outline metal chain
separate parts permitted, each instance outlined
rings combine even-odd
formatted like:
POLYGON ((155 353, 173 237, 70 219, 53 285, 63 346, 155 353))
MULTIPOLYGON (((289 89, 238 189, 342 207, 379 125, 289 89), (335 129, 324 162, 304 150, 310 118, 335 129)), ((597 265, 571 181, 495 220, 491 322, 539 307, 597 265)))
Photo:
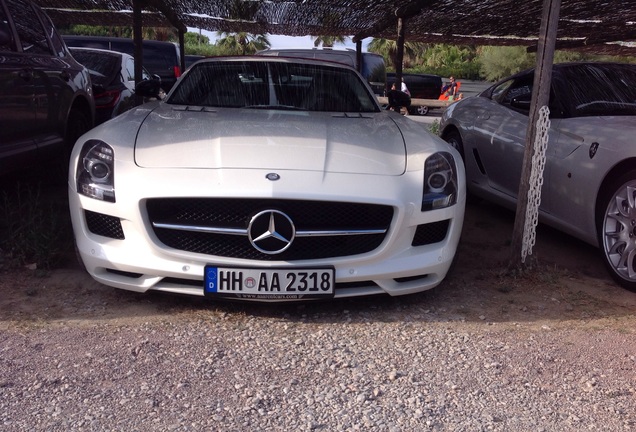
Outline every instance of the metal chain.
POLYGON ((550 124, 549 115, 549 110, 547 106, 540 107, 536 128, 535 144, 534 153, 532 159, 532 166, 528 194, 528 201, 525 220, 522 244, 522 263, 524 263, 527 256, 532 254, 532 249, 536 241, 536 227, 538 223, 538 212, 541 200, 541 188, 543 184, 543 174, 545 166, 550 124))

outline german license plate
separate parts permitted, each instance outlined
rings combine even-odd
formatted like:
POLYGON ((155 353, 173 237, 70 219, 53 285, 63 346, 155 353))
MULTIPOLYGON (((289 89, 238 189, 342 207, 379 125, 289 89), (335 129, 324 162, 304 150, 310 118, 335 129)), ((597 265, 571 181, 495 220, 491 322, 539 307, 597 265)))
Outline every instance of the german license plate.
POLYGON ((220 267, 209 265, 204 268, 204 294, 217 297, 230 297, 246 299, 256 299, 287 300, 317 298, 334 297, 335 271, 333 267, 315 268, 250 268, 220 267))

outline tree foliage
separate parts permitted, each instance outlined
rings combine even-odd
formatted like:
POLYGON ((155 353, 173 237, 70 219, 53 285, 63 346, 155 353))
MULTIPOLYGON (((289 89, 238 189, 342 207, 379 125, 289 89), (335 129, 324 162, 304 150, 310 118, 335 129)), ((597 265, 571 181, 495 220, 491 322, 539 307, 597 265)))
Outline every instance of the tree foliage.
POLYGON ((534 66, 535 62, 535 55, 527 53, 526 47, 516 46, 487 46, 480 49, 479 59, 481 76, 488 81, 497 81, 505 77, 534 66))
POLYGON ((312 37, 314 46, 315 47, 331 48, 336 44, 345 44, 347 37, 341 36, 328 36, 324 35, 322 36, 318 36, 312 37))
POLYGON ((219 39, 216 44, 223 55, 249 55, 261 50, 268 49, 271 45, 266 35, 258 35, 242 32, 236 33, 222 32, 218 32, 219 39))
MULTIPOLYGON (((378 54, 383 56, 390 69, 395 69, 397 62, 397 44, 396 40, 378 38, 374 38, 367 46, 367 51, 378 54)), ((405 42, 404 46, 403 65, 404 69, 410 67, 422 54, 426 52, 428 45, 420 43, 405 42)))

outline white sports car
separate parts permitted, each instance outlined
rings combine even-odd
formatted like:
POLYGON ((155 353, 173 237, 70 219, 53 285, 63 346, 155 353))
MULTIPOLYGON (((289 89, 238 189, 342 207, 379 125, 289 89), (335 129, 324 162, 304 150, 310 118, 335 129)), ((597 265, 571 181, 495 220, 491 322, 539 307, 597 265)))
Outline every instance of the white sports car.
MULTIPOLYGON (((396 113, 381 110, 366 81, 353 68, 322 61, 259 57, 203 59, 190 68, 163 101, 155 101, 132 110, 84 134, 76 144, 70 161, 69 190, 71 212, 78 251, 89 274, 103 284, 139 292, 150 290, 248 300, 274 301, 358 296, 385 293, 393 296, 418 292, 438 286, 448 272, 458 246, 465 208, 465 176, 460 154, 421 125, 396 113)), ((137 87, 143 96, 152 96, 151 81, 137 87)))

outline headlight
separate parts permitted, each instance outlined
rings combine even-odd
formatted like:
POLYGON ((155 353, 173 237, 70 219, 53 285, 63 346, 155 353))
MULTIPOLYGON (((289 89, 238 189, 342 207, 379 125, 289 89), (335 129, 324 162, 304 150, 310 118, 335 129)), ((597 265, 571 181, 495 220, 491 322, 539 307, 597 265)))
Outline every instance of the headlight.
POLYGON ((80 194, 100 200, 111 202, 115 202, 114 179, 114 153, 112 147, 102 141, 96 140, 89 140, 83 146, 76 169, 77 189, 80 194))
POLYGON ((421 210, 425 211, 443 208, 451 206, 455 204, 457 200, 457 176, 456 167, 453 156, 447 152, 438 152, 427 158, 425 164, 423 188, 423 194, 421 210))

